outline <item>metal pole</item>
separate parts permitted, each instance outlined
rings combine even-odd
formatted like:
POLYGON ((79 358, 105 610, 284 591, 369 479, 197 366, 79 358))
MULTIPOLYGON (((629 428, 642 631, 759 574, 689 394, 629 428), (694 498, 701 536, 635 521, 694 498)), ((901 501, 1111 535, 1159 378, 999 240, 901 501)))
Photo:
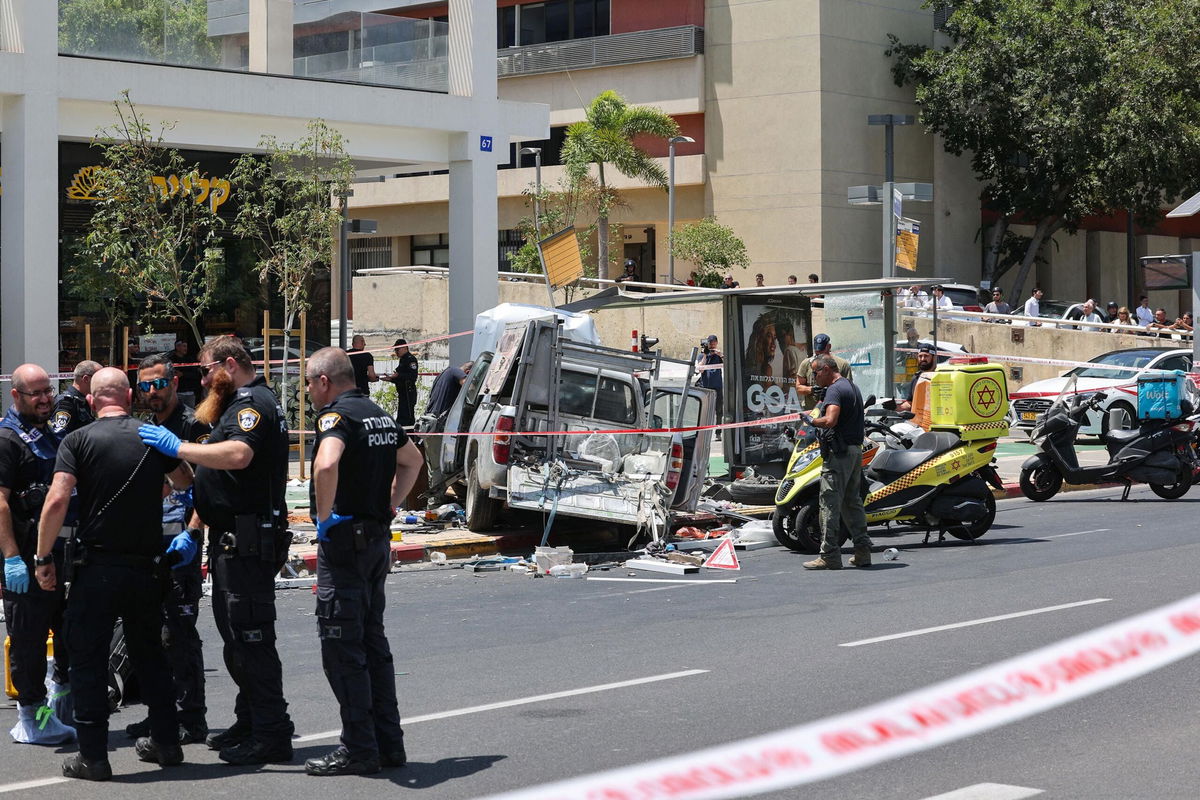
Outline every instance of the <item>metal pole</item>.
POLYGON ((890 121, 885 127, 885 182, 894 182, 894 126, 890 121))
MULTIPOLYGON (((893 182, 889 180, 884 182, 881 188, 882 212, 882 278, 894 278, 896 220, 893 207, 893 182)), ((884 359, 884 390, 890 397, 895 390, 895 381, 894 346, 896 334, 895 327, 895 300, 889 288, 883 297, 884 359)), ((888 170, 890 173, 891 163, 889 150, 888 170)))
POLYGON ((673 139, 669 141, 668 216, 668 264, 669 268, 668 277, 668 283, 673 286, 675 282, 673 242, 675 213, 675 201, 674 197, 675 185, 675 143, 673 139))
POLYGON ((541 151, 539 147, 534 154, 535 158, 535 196, 534 201, 536 241, 540 243, 536 245, 546 284, 550 308, 555 308, 554 289, 542 256, 540 244, 542 238, 540 227, 540 194, 542 190, 541 169, 541 151))
POLYGON ((339 308, 339 347, 344 350, 347 346, 347 321, 349 301, 349 289, 348 285, 350 277, 348 249, 348 195, 340 194, 342 219, 339 226, 339 273, 340 277, 339 308))
MULTIPOLYGON (((1192 256, 1191 272, 1192 288, 1192 298, 1193 320, 1200 305, 1200 251, 1193 251, 1192 256)), ((1192 337, 1193 370, 1200 369, 1196 364, 1200 363, 1200 338, 1193 330, 1192 337)))

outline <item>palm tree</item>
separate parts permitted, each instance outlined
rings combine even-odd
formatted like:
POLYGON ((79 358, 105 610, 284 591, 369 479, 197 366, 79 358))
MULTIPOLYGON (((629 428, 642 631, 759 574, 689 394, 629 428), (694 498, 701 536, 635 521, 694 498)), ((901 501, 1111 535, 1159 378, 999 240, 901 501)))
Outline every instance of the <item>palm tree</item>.
POLYGON ((629 105, 617 92, 609 90, 601 93, 589 104, 585 120, 569 125, 561 153, 561 160, 571 181, 579 181, 587 175, 593 162, 597 165, 600 190, 598 208, 598 277, 608 277, 609 214, 613 199, 607 188, 605 176, 605 163, 611 163, 621 174, 667 189, 667 175, 662 166, 634 144, 633 139, 639 135, 652 135, 666 139, 679 134, 678 125, 670 116, 655 108, 629 105))

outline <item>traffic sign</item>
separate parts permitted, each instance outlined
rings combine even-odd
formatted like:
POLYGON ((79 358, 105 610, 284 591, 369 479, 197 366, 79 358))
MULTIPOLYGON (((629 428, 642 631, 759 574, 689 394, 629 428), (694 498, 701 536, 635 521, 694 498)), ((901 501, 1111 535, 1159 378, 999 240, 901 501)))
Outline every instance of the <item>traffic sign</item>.
POLYGON ((703 567, 710 568, 733 570, 740 570, 740 566, 731 537, 726 536, 719 545, 702 565, 703 567))

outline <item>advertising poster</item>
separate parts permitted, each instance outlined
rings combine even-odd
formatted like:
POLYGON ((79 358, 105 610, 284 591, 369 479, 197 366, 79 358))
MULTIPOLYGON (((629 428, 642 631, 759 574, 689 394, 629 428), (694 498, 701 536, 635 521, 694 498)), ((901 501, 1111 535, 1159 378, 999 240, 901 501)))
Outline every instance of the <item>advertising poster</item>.
MULTIPOLYGON (((795 378, 801 363, 809 354, 810 331, 807 301, 793 297, 782 299, 760 299, 752 297, 741 301, 735 321, 738 335, 729 339, 739 347, 736 374, 726 376, 727 385, 737 385, 736 409, 739 421, 751 421, 799 411, 802 406, 795 388, 795 378)), ((737 429, 739 463, 750 465, 782 460, 790 453, 791 444, 784 434, 785 425, 766 424, 737 429)))

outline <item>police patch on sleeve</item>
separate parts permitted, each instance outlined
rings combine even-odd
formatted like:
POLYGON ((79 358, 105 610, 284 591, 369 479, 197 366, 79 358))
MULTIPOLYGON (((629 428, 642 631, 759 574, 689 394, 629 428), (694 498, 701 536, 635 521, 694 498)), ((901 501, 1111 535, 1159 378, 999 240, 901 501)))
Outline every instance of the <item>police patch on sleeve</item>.
POLYGON ((71 419, 71 415, 68 411, 60 410, 54 414, 50 424, 52 431, 56 433, 62 433, 70 423, 71 419))
POLYGON ((237 419, 238 425, 241 430, 247 432, 251 431, 258 425, 261 420, 261 414, 256 410, 252 408, 245 408, 238 412, 237 419))
POLYGON ((331 429, 337 425, 341 418, 339 413, 334 412, 329 412, 320 416, 317 420, 317 428, 319 432, 325 432, 331 429))

